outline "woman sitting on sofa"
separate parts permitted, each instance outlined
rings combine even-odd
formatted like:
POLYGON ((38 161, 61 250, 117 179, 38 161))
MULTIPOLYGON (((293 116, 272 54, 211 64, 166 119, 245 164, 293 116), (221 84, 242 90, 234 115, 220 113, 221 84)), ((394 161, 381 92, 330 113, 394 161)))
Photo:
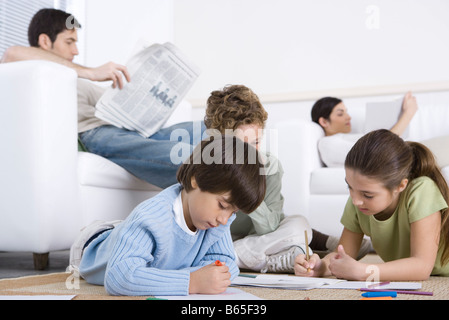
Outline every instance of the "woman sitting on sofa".
MULTIPOLYGON (((312 120, 321 126, 325 133, 325 137, 321 138, 318 143, 318 148, 321 159, 327 167, 343 167, 346 156, 349 151, 352 147, 363 134, 351 133, 351 118, 342 100, 332 97, 326 97, 317 101, 312 108, 311 114, 312 120)), ((401 115, 397 122, 390 130, 394 133, 400 136, 402 135, 418 109, 416 99, 409 91, 405 96, 403 102, 401 115)))

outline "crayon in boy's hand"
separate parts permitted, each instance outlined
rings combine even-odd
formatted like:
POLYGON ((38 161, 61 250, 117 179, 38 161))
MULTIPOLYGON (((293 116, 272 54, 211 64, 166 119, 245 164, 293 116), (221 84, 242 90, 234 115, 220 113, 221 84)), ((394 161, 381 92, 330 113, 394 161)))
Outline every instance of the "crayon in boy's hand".
POLYGON ((223 265, 220 260, 216 260, 215 263, 216 266, 223 266, 223 265))

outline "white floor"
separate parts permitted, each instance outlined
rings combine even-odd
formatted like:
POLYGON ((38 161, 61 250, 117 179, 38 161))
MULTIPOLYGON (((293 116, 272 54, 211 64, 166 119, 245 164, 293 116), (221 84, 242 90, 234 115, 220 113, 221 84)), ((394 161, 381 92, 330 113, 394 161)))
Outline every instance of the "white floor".
POLYGON ((65 251, 53 252, 49 254, 49 265, 47 269, 40 271, 34 270, 33 257, 33 253, 22 253, 0 252, 0 279, 23 277, 23 276, 40 275, 51 273, 65 272, 69 262, 69 250, 65 251))

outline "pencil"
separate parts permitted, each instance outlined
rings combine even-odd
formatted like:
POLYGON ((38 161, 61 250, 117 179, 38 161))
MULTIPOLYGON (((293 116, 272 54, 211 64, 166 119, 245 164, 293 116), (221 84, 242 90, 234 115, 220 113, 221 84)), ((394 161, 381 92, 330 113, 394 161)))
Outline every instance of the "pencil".
POLYGON ((403 294, 420 295, 433 296, 433 292, 414 291, 412 290, 389 290, 375 289, 365 288, 361 288, 360 291, 371 292, 376 292, 383 291, 381 292, 389 291, 393 291, 399 294, 403 294))
POLYGON ((374 288, 390 284, 390 282, 388 281, 384 282, 380 282, 382 283, 373 284, 366 287, 370 289, 376 289, 374 288))
MULTIPOLYGON (((304 231, 305 235, 305 239, 306 253, 306 259, 308 262, 310 258, 309 254, 308 239, 307 230, 304 231)), ((308 274, 310 272, 310 268, 308 266, 307 270, 308 274)))

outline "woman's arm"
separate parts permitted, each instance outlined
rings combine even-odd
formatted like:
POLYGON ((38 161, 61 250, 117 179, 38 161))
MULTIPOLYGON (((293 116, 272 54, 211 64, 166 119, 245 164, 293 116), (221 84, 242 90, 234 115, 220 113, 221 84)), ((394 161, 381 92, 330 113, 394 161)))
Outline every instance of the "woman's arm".
POLYGON ((409 91, 405 96, 403 101, 402 108, 402 112, 399 119, 396 123, 390 130, 392 132, 400 136, 404 133, 407 127, 411 121, 418 109, 418 104, 417 106, 416 98, 409 91))

